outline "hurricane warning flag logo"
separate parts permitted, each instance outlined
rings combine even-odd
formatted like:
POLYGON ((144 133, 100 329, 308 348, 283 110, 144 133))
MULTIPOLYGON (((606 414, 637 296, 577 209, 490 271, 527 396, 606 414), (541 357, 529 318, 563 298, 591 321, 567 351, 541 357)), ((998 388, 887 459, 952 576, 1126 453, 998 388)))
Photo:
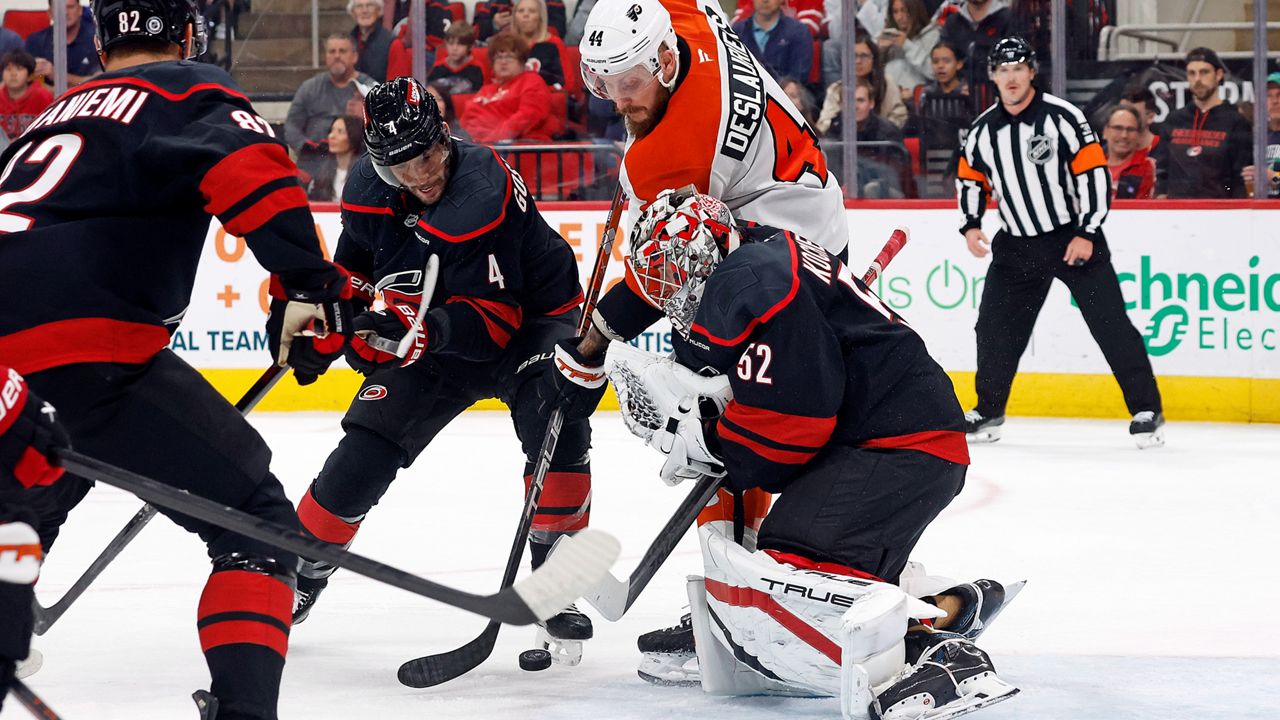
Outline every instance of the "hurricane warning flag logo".
POLYGON ((1143 340, 1149 355, 1156 357, 1162 356, 1171 352, 1179 346, 1188 329, 1189 317, 1186 309, 1178 305, 1169 305, 1152 315, 1143 335, 1143 340))

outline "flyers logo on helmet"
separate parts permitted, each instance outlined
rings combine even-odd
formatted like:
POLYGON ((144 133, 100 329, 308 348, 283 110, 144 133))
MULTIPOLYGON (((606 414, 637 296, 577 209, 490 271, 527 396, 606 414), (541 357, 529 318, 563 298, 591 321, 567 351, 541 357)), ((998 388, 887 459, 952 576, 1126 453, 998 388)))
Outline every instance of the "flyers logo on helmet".
POLYGON ((643 10, 639 4, 633 4, 626 13, 626 16, 633 22, 637 22, 643 10))

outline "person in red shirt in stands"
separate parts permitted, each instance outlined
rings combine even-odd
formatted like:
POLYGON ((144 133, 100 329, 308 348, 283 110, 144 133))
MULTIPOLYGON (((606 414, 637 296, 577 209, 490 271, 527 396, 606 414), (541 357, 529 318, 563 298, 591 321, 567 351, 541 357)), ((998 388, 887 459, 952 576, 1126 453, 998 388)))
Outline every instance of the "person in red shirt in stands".
POLYGON ((545 130, 551 110, 550 90, 537 72, 525 68, 528 57, 528 46, 522 38, 513 33, 500 33, 490 39, 488 48, 491 64, 491 80, 480 89, 468 104, 461 117, 461 123, 476 142, 487 144, 520 139, 535 140, 551 140, 550 133, 545 130))
POLYGON ((0 131, 11 140, 22 134, 35 117, 45 110, 53 101, 52 93, 41 83, 32 83, 35 66, 35 58, 24 50, 15 50, 5 55, 0 61, 4 87, 0 94, 0 131))
POLYGON ((1113 108, 1109 114, 1103 133, 1113 196, 1117 199, 1149 199, 1154 195, 1156 163, 1150 156, 1146 147, 1140 147, 1144 124, 1141 111, 1131 105, 1122 104, 1113 108))

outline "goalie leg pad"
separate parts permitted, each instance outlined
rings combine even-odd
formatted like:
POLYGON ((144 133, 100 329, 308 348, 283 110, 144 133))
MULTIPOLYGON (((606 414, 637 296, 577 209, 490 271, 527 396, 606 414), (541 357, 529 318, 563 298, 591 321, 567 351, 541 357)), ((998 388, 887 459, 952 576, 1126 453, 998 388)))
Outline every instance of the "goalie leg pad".
MULTIPOLYGON (((772 496, 767 492, 758 488, 752 488, 743 493, 743 505, 744 535, 742 545, 749 551, 755 551, 759 529, 772 502, 772 496)), ((713 523, 718 533, 727 537, 734 537, 734 519, 736 502, 733 493, 722 487, 696 518, 698 527, 713 523)))
POLYGON ((902 636, 909 617, 936 617, 941 611, 903 593, 894 585, 815 570, 800 570, 777 562, 763 552, 750 553, 707 525, 699 530, 705 565, 705 613, 701 619, 695 606, 694 627, 704 686, 709 692, 736 693, 749 684, 739 677, 741 664, 760 677, 754 691, 775 694, 833 696, 842 694, 844 646, 851 648, 851 661, 860 663, 867 674, 864 687, 885 681, 902 666, 902 636), (722 669, 731 657, 730 670, 722 669), (857 613, 847 613, 861 603, 857 613))

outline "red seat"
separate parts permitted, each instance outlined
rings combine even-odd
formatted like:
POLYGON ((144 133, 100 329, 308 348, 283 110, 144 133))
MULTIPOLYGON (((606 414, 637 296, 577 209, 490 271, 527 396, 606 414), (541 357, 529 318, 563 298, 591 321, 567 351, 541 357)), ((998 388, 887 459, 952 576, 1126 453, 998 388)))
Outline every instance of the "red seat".
POLYGON ((911 166, 913 174, 918 177, 923 176, 923 167, 921 163, 921 142, 919 137, 904 137, 903 143, 909 153, 911 160, 911 166))
POLYGON ((34 32, 50 26, 49 16, 46 10, 9 10, 4 13, 3 27, 13 30, 25 40, 34 32))
POLYGON ((450 2, 448 6, 453 22, 464 21, 466 17, 466 4, 462 2, 450 2))
POLYGON ((821 79, 822 59, 822 42, 815 40, 813 44, 813 58, 807 83, 812 85, 819 83, 821 79))
POLYGON ((540 201, 581 199, 580 184, 587 188, 594 180, 594 155, 589 151, 575 150, 575 145, 584 145, 589 147, 591 143, 564 143, 564 149, 559 151, 509 153, 505 159, 525 180, 531 191, 540 201))
POLYGON ((452 94, 450 97, 454 107, 454 113, 460 125, 460 120, 464 115, 467 108, 475 93, 467 93, 465 94, 452 94))

